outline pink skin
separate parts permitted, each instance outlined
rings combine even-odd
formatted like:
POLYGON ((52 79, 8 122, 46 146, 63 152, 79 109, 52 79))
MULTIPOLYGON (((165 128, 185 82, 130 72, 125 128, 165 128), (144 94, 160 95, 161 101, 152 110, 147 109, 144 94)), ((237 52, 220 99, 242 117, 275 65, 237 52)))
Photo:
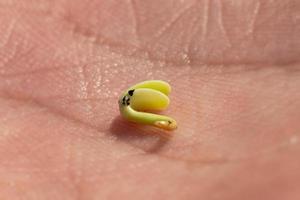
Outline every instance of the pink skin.
POLYGON ((0 199, 21 200, 41 199, 45 200, 102 199, 195 199, 250 200, 256 199, 273 200, 293 200, 300 199, 300 49, 300 2, 296 0, 275 1, 255 0, 226 1, 216 0, 190 0, 182 1, 160 0, 132 1, 82 0, 0 0, 0 199), (132 84, 148 79, 160 79, 168 81, 173 87, 170 106, 166 113, 178 121, 178 127, 170 141, 159 139, 161 132, 154 129, 125 122, 119 116, 117 100, 122 91, 132 84))

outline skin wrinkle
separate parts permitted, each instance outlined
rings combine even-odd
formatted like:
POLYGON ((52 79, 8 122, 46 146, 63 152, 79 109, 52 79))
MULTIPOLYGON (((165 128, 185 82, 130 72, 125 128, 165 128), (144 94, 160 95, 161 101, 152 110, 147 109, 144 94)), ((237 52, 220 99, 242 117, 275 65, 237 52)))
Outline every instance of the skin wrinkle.
MULTIPOLYGON (((24 161, 24 163, 30 162, 33 163, 39 163, 39 158, 35 157, 32 159, 31 155, 39 151, 44 148, 42 147, 48 146, 46 145, 54 142, 52 141, 47 141, 39 142, 41 141, 36 141, 35 138, 30 138, 32 139, 32 143, 25 146, 24 144, 21 149, 18 145, 15 149, 15 150, 17 153, 16 159, 20 159, 24 161), (34 145, 31 144, 33 143, 34 145)), ((14 140, 19 140, 19 135, 15 136, 14 135, 12 136, 16 139, 14 140)), ((18 132, 21 132, 23 130, 18 130, 18 132)), ((10 164, 8 161, 6 164, 10 164)), ((19 164, 22 164, 22 162, 20 163, 19 161, 19 164)), ((0 163, 4 164, 3 162, 0 163)))
MULTIPOLYGON (((124 48, 126 48, 125 46, 124 48)), ((251 62, 250 64, 252 64, 251 62)), ((287 62, 286 64, 288 64, 287 62)), ((110 42, 109 41, 109 43, 110 43, 110 42)), ((230 63, 229 62, 229 64, 230 64, 230 63)), ((196 66, 196 65, 195 64, 195 66, 196 66)))
MULTIPOLYGON (((124 49, 128 49, 133 48, 133 49, 132 53, 128 54, 127 53, 123 54, 130 58, 137 59, 147 59, 151 58, 152 63, 153 62, 161 62, 166 64, 164 65, 172 65, 173 67, 177 67, 187 65, 192 67, 196 67, 203 65, 203 63, 197 63, 200 61, 192 59, 189 55, 189 60, 191 60, 190 62, 174 61, 171 60, 166 58, 162 59, 157 58, 153 55, 147 50, 143 48, 139 48, 136 46, 128 45, 110 41, 109 40, 108 38, 104 39, 99 39, 99 37, 95 35, 78 32, 78 29, 75 29, 74 32, 76 34, 82 35, 89 38, 96 38, 98 39, 93 39, 93 43, 98 46, 106 47, 110 47, 109 50, 114 53, 118 54, 121 50, 115 50, 119 48, 124 49), (138 50, 144 52, 140 55, 138 55, 137 52, 138 50), (150 56, 144 56, 145 54, 150 56)), ((244 66, 247 67, 252 67, 255 65, 263 66, 264 65, 269 65, 272 63, 261 61, 263 62, 253 61, 245 61, 241 62, 231 61, 227 61, 225 62, 205 62, 205 65, 208 65, 212 67, 218 66, 222 66, 226 65, 232 67, 244 66)), ((277 60, 276 66, 279 67, 288 67, 298 65, 300 61, 296 59, 291 61, 283 62, 278 62, 277 60)), ((231 49, 238 48, 238 41, 234 46, 233 43, 230 47, 231 49)), ((253 37, 250 35, 245 35, 241 40, 241 41, 249 37, 253 37)), ((229 50, 229 46, 227 50, 226 48, 225 51, 229 50)))
MULTIPOLYGON (((65 147, 68 149, 67 158, 66 156, 67 162, 67 167, 66 165, 67 173, 67 178, 71 186, 72 190, 73 198, 76 199, 85 199, 84 196, 85 193, 84 188, 84 177, 83 168, 85 163, 83 161, 83 153, 77 153, 78 149, 74 141, 70 140, 68 140, 68 145, 65 147), (77 166, 74 170, 73 166, 75 165, 77 166), (79 158, 78 160, 78 156, 79 154, 79 158)), ((77 138, 76 142, 80 142, 77 138)))
POLYGON ((207 39, 208 25, 211 5, 211 1, 209 0, 205 0, 204 5, 203 20, 202 27, 201 42, 202 44, 205 40, 206 37, 207 39))
MULTIPOLYGON (((198 161, 192 160, 186 159, 188 160, 179 160, 175 157, 168 156, 161 154, 156 154, 154 159, 161 158, 171 162, 175 162, 176 164, 187 165, 190 167, 197 167, 201 166, 216 167, 221 166, 225 164, 233 164, 239 162, 249 161, 249 159, 230 160, 220 159, 210 159, 198 161)), ((120 157, 122 158, 116 161, 124 161, 128 159, 128 158, 132 159, 133 158, 146 157, 153 156, 153 154, 150 154, 141 153, 137 154, 131 154, 126 156, 120 157)), ((29 170, 35 173, 41 173, 52 172, 56 173, 61 171, 65 171, 65 169, 55 169, 51 170, 51 169, 32 168, 29 170)), ((119 169, 115 168, 111 170, 102 171, 98 171, 102 173, 98 173, 97 171, 97 175, 104 175, 108 176, 108 175, 116 173, 119 169)), ((21 168, 13 168, 15 169, 8 171, 11 173, 23 173, 28 171, 28 170, 21 168)), ((76 181, 75 179, 71 177, 78 177, 78 176, 74 174, 70 174, 71 178, 67 178, 73 182, 77 184, 75 185, 80 185, 78 179, 80 178, 76 178, 76 181)), ((85 181, 94 181, 96 179, 90 178, 87 180, 85 178, 85 181)), ((150 161, 146 160, 147 162, 152 163, 154 162, 152 158, 150 161)), ((149 163, 144 164, 144 163, 138 167, 145 167, 143 166, 149 163)), ((83 181, 81 177, 80 179, 82 181, 83 181)), ((73 171, 71 170, 66 170, 69 171, 73 171)), ((2 162, 2 164, 6 164, 4 163, 2 162)))
MULTIPOLYGON (((103 171, 95 171, 96 174, 100 176, 108 176, 113 175, 118 172, 119 169, 117 168, 111 168, 111 169, 103 171)), ((135 153, 133 154, 127 155, 119 157, 117 161, 118 162, 125 160, 123 161, 125 161, 129 158, 137 157, 144 156, 145 156, 145 153, 135 153)), ((97 179, 93 177, 86 179, 84 179, 85 183, 86 181, 91 182, 96 181, 97 179)), ((138 167, 144 167, 145 163, 144 162, 141 166, 140 163, 138 167)), ((152 163, 153 163, 153 159, 149 161, 152 163)), ((149 160, 146 160, 148 165, 149 160)), ((115 160, 111 160, 115 162, 116 162, 115 160)), ((70 175, 73 177, 74 177, 74 175, 70 175)), ((110 162, 110 160, 106 161, 109 162, 110 162)), ((136 166, 138 165, 133 164, 136 166)), ((82 194, 84 194, 83 191, 82 194)), ((72 177, 71 179, 73 179, 72 177)), ((79 183, 78 185, 80 185, 79 183)))
MULTIPOLYGON (((96 102, 103 101, 103 102, 107 101, 111 101, 116 99, 119 97, 117 96, 112 96, 114 97, 95 98, 81 98, 68 100, 68 103, 79 103, 96 102)), ((66 97, 64 96, 48 96, 50 97, 45 97, 50 100, 55 100, 66 99, 66 97)))
POLYGON ((0 2, 0 6, 3 8, 12 8, 13 10, 18 9, 28 12, 34 12, 42 14, 48 14, 49 10, 49 8, 48 10, 51 1, 45 0, 36 0, 33 2, 35 6, 33 6, 30 4, 23 2, 21 2, 17 0, 9 0, 4 2, 2 1, 0 2))
MULTIPOLYGON (((188 62, 185 62, 187 66, 188 65, 191 63, 191 57, 188 55, 191 55, 191 45, 193 38, 195 38, 198 33, 199 33, 200 25, 200 18, 198 14, 195 14, 195 16, 191 21, 192 27, 196 27, 192 29, 190 36, 188 36, 187 43, 186 41, 187 45, 187 46, 185 51, 188 59, 188 62)), ((196 12, 199 8, 196 7, 199 7, 196 1, 195 4, 192 8, 198 8, 196 10, 196 12)))
POLYGON ((74 34, 77 35, 83 36, 90 40, 97 46, 101 46, 102 48, 106 48, 110 50, 113 48, 116 48, 115 54, 116 53, 120 52, 116 49, 120 48, 129 50, 130 49, 134 53, 138 47, 139 46, 137 46, 133 44, 128 45, 125 41, 125 43, 123 43, 120 41, 115 41, 110 39, 104 35, 98 32, 96 33, 94 33, 90 30, 81 26, 80 25, 80 24, 71 18, 67 15, 68 16, 63 16, 55 20, 64 21, 71 26, 74 34))
MULTIPOLYGON (((79 69, 80 78, 81 86, 80 91, 82 92, 83 98, 88 99, 90 95, 90 93, 92 93, 89 79, 88 78, 87 69, 87 65, 82 65, 79 69)), ((95 110, 95 106, 93 102, 86 101, 85 103, 87 111, 87 117, 89 118, 93 118, 94 116, 95 110)))
MULTIPOLYGON (((191 4, 179 11, 179 12, 174 14, 173 17, 158 30, 157 31, 154 35, 152 41, 149 42, 152 43, 158 40, 158 38, 161 38, 166 32, 167 31, 175 24, 176 24, 186 13, 187 15, 191 8, 192 9, 194 5, 192 4, 191 4)), ((145 46, 146 46, 150 45, 146 43, 145 46)))
POLYGON ((228 48, 230 49, 232 45, 232 44, 229 37, 228 36, 227 32, 224 26, 223 19, 223 4, 222 2, 224 1, 220 0, 217 0, 218 5, 219 3, 218 8, 219 12, 217 13, 219 13, 218 18, 218 23, 220 27, 221 31, 222 32, 227 43, 228 48))
POLYGON ((12 61, 16 54, 16 47, 14 47, 13 49, 12 47, 12 52, 6 53, 7 54, 4 56, 7 56, 3 58, 1 63, 0 64, 0 76, 3 72, 2 73, 3 69, 5 66, 6 65, 12 62, 12 61))
MULTIPOLYGON (((273 11, 270 13, 267 14, 269 15, 264 14, 262 19, 261 17, 260 20, 256 20, 255 23, 256 27, 262 27, 270 23, 274 23, 274 19, 278 18, 278 12, 277 14, 276 10, 272 10, 271 8, 273 7, 270 6, 266 8, 269 10, 267 11, 273 11)), ((263 2, 261 3, 260 4, 260 10, 262 10, 264 5, 263 3, 265 3, 263 2)), ((285 4, 285 1, 281 1, 281 3, 285 4)), ((280 11, 284 11, 284 7, 280 9, 282 10, 280 11)), ((258 14, 262 13, 261 11, 260 13, 258 9, 258 14)))
MULTIPOLYGON (((166 160, 173 163, 173 162, 177 165, 183 165, 183 166, 187 165, 191 168, 202 166, 200 167, 212 167, 210 168, 216 167, 220 167, 226 164, 232 164, 230 163, 229 163, 225 160, 204 160, 200 162, 199 161, 187 160, 179 160, 175 158, 159 154, 155 155, 155 157, 156 158, 149 161, 149 159, 144 162, 141 164, 139 164, 138 168, 142 168, 149 164, 154 163, 157 158, 166 160)), ((99 173, 99 175, 107 176, 112 175, 113 175, 118 172, 118 168, 114 168, 116 169, 109 170, 99 173)), ((140 154, 134 154, 129 156, 123 157, 126 158, 125 160, 128 158, 132 159, 133 158, 137 158, 146 156, 148 157, 154 155, 151 155, 142 153, 140 154)), ((91 182, 97 180, 94 178, 88 178, 90 179, 86 180, 91 182)), ((132 165, 136 166, 135 164, 132 165)))
POLYGON ((258 0, 256 4, 255 8, 253 12, 253 16, 251 21, 249 25, 248 31, 246 32, 246 36, 247 34, 250 35, 250 34, 254 35, 255 31, 254 33, 255 29, 255 24, 258 18, 258 14, 259 14, 261 8, 261 4, 259 0, 258 0))
MULTIPOLYGON (((20 150, 20 154, 19 157, 24 157, 26 160, 26 157, 29 161, 33 154, 40 151, 44 148, 44 147, 50 144, 53 144, 53 141, 46 141, 48 140, 41 142, 37 143, 36 141, 34 146, 30 145, 27 149, 25 149, 20 150), (21 151, 24 151, 25 150, 25 153, 21 151)), ((37 169, 33 169, 33 170, 38 171, 37 169)), ((32 162, 34 162, 33 160, 32 162)))
MULTIPOLYGON (((53 173, 63 172, 66 170, 62 169, 43 169, 39 167, 35 168, 31 168, 30 171, 34 173, 50 173, 48 172, 53 173)), ((28 171, 28 169, 20 168, 9 169, 11 170, 7 171, 7 169, 1 169, 0 167, 0 174, 2 171, 2 173, 4 172, 9 173, 7 172, 12 173, 27 173, 28 171)), ((6 163, 1 162, 2 165, 8 164, 6 163)))
MULTIPOLYGON (((200 114, 201 113, 198 113, 195 109, 193 113, 192 112, 193 117, 192 119, 200 119, 198 118, 200 114)), ((192 82, 191 80, 191 76, 187 76, 188 80, 186 81, 188 81, 187 85, 190 85, 188 86, 192 88, 194 87, 192 82)), ((194 106, 198 107, 197 103, 197 99, 194 99, 195 100, 191 102, 191 106, 194 107, 194 106)), ((195 120, 192 123, 191 121, 191 126, 194 127, 196 127, 197 123, 197 121, 195 120)), ((192 68, 190 67, 188 67, 188 74, 192 74, 191 71, 192 73, 192 68)), ((194 98, 190 98, 192 101, 193 99, 194 98)))
MULTIPOLYGON (((12 116, 13 117, 7 117, 3 119, 0 120, 0 123, 6 123, 10 121, 15 120, 21 117, 29 117, 33 115, 40 114, 47 112, 49 110, 46 108, 42 109, 40 109, 36 111, 33 111, 20 114, 12 116)), ((0 95, 0 99, 2 98, 0 95)))
MULTIPOLYGON (((162 60, 157 58, 144 48, 137 47, 137 46, 122 44, 119 42, 114 42, 110 40, 109 39, 99 35, 94 35, 92 32, 88 33, 88 31, 83 31, 82 32, 80 28, 75 28, 74 33, 76 33, 84 36, 88 38, 97 38, 94 40, 94 44, 109 47, 110 51, 112 51, 116 53, 119 52, 118 48, 125 49, 132 48, 134 49, 132 53, 130 54, 126 54, 126 56, 133 56, 133 58, 141 58, 141 55, 136 54, 137 50, 145 52, 142 54, 147 54, 151 55, 151 60, 154 61, 160 62, 161 61, 165 62, 167 64, 172 64, 176 66, 184 64, 184 63, 177 61, 175 61, 175 62, 171 60, 165 59, 162 60)), ((256 61, 246 62, 232 62, 228 61, 224 64, 235 66, 233 65, 242 65, 240 64, 250 65, 257 64, 257 62, 256 61)), ((297 60, 287 62, 277 63, 278 65, 283 66, 287 66, 299 63, 300 62, 296 59, 297 60)), ((195 67, 199 65, 199 61, 195 61, 190 64, 190 65, 195 67)), ((76 22, 73 22, 69 20, 65 21, 74 25, 70 26, 73 27, 79 27, 77 26, 76 26, 76 22)), ((207 62, 205 63, 213 66, 214 65, 221 65, 221 63, 211 63, 207 62)), ((235 47, 234 46, 238 47, 239 42, 236 42, 238 43, 231 48, 235 47)), ((267 63, 263 62, 259 64, 265 64, 267 63)), ((245 38, 249 37, 246 34, 245 38)))
MULTIPOLYGON (((143 46, 147 49, 151 48, 155 48, 155 45, 160 45, 160 40, 163 40, 163 36, 165 36, 168 31, 170 31, 175 28, 176 28, 176 25, 180 25, 185 18, 191 14, 194 8, 197 4, 197 2, 192 2, 194 3, 190 4, 177 13, 175 13, 170 19, 172 20, 169 20, 163 25, 161 27, 153 37, 152 36, 148 43, 147 41, 143 46)), ((189 45, 190 45, 188 41, 192 38, 188 36, 183 37, 182 35, 179 39, 180 44, 181 43, 185 43, 182 45, 182 51, 179 56, 180 58, 181 56, 181 64, 189 64, 191 61, 191 56, 189 53, 189 45)), ((161 54, 163 58, 159 59, 155 58, 157 57, 154 52, 152 53, 148 51, 147 52, 149 56, 149 59, 155 61, 166 61, 166 56, 162 49, 161 54)), ((192 29, 190 24, 186 26, 188 29, 192 29)), ((192 25, 198 20, 196 19, 197 20, 192 20, 192 25)), ((180 29, 180 35, 184 34, 180 29)), ((195 15, 194 19, 198 17, 195 15)))
POLYGON ((8 59, 3 62, 0 63, 0 78, 2 75, 6 75, 4 70, 10 67, 7 66, 12 66, 18 64, 18 63, 22 63, 25 58, 30 56, 36 49, 34 47, 30 47, 32 48, 27 49, 23 52, 18 52, 16 48, 15 50, 8 59))
MULTIPOLYGON (((254 35, 254 30, 255 22, 256 22, 255 20, 257 17, 260 7, 260 3, 258 0, 257 6, 254 11, 254 15, 253 19, 250 24, 250 28, 249 28, 248 32, 245 33, 243 37, 238 40, 239 39, 234 39, 239 41, 234 44, 231 44, 227 47, 225 48, 225 52, 231 49, 239 48, 239 44, 248 39, 248 38, 253 39, 254 35)), ((278 63, 276 64, 281 66, 285 66, 289 65, 294 63, 288 63, 284 64, 278 63)), ((249 65, 253 65, 254 64, 250 62, 249 65)), ((256 64, 260 64, 257 62, 256 60, 256 64)), ((265 63, 259 63, 262 65, 265 63)), ((231 63, 229 64, 233 64, 235 63, 231 63)), ((249 63, 245 63, 243 64, 247 64, 249 63)), ((221 4, 221 1, 220 2, 221 4)), ((222 16, 221 17, 222 19, 222 16)), ((225 28, 224 29, 225 31, 225 28)))
MULTIPOLYGON (((285 72, 291 72, 296 73, 296 74, 300 72, 300 69, 297 64, 291 65, 287 67, 277 66, 263 65, 265 66, 256 65, 258 66, 246 65, 237 65, 239 64, 231 66, 230 64, 229 66, 225 65, 205 65, 197 66, 202 68, 200 73, 196 75, 209 75, 213 73, 217 75, 222 75, 220 74, 229 75, 235 75, 240 74, 246 72, 253 72, 263 70, 274 69, 284 69, 285 72)), ((177 76, 174 77, 176 78, 183 78, 190 75, 188 72, 183 72, 177 76)), ((182 67, 189 67, 194 68, 188 64, 187 64, 182 67)), ((171 66, 167 66, 169 67, 173 67, 173 65, 171 66)))
MULTIPOLYGON (((48 73, 52 73, 56 71, 63 70, 67 69, 64 67, 51 67, 49 68, 42 68, 26 72, 14 73, 4 74, 0 74, 0 77, 10 80, 8 79, 12 79, 24 76, 32 75, 36 75, 48 73)), ((71 68, 70 66, 69 68, 71 68)))
POLYGON ((104 36, 99 33, 95 34, 86 29, 82 28, 79 26, 78 26, 76 22, 66 17, 62 19, 71 26, 69 27, 74 27, 69 31, 72 31, 74 35, 84 36, 85 37, 96 45, 99 46, 101 46, 103 48, 107 48, 114 53, 118 53, 121 51, 117 50, 118 48, 127 49, 133 49, 133 51, 132 55, 135 55, 136 51, 135 49, 139 48, 138 47, 134 45, 129 45, 125 43, 122 43, 118 41, 116 42, 104 36), (112 51, 113 48, 115 48, 115 51, 112 51))
POLYGON ((10 99, 14 100, 15 101, 25 102, 33 107, 38 107, 43 108, 49 110, 49 113, 53 114, 66 119, 71 122, 75 123, 76 124, 83 125, 83 126, 88 128, 89 129, 97 130, 97 132, 99 132, 98 127, 91 126, 90 124, 86 124, 86 123, 76 118, 72 117, 60 110, 54 109, 53 107, 49 107, 49 106, 37 100, 30 98, 22 98, 19 96, 17 97, 13 95, 8 92, 2 92, 1 97, 1 98, 10 99))
MULTIPOLYGON (((21 46, 32 45, 28 47, 29 49, 33 48, 33 53, 37 54, 46 52, 49 59, 54 58, 58 60, 60 57, 56 54, 60 53, 52 50, 57 48, 61 43, 61 33, 55 29, 61 30, 62 29, 70 30, 71 28, 66 23, 63 29, 61 26, 57 27, 57 24, 53 25, 50 30, 49 29, 43 30, 42 26, 47 20, 47 23, 51 24, 55 22, 58 22, 53 16, 49 14, 41 16, 36 16, 31 13, 27 13, 23 18, 23 23, 20 22, 19 32, 23 32, 28 34, 19 36, 20 40, 19 38, 17 45, 21 46), (50 35, 49 33, 46 38, 44 34, 46 30, 52 31, 50 35), (30 17, 38 18, 38 20, 31 22, 30 17), (37 47, 41 48, 45 51, 41 51, 37 47), (32 31, 33 28, 36 31, 32 31), (54 54, 48 54, 52 52, 54 54), (34 38, 34 40, 31 39, 34 38)), ((66 31, 65 34, 71 37, 72 35, 70 31, 66 31)), ((66 52, 63 52, 64 56, 68 56, 66 52)), ((43 60, 45 65, 47 64, 47 60, 43 60)))
MULTIPOLYGON (((200 8, 203 7, 203 13, 202 17, 203 17, 202 23, 198 25, 198 28, 193 36, 190 37, 194 38, 190 40, 189 47, 188 55, 191 55, 192 55, 191 50, 191 45, 195 43, 195 41, 194 41, 197 35, 197 33, 201 32, 200 33, 200 43, 204 44, 206 37, 207 39, 208 25, 210 19, 209 16, 210 16, 211 2, 210 0, 204 0, 203 3, 205 5, 201 6, 199 2, 199 6, 200 8), (202 28, 200 32, 200 27, 202 28)), ((190 60, 189 65, 190 63, 190 66, 197 64, 197 60, 196 60, 192 59, 194 60, 190 60)), ((198 50, 198 47, 194 47, 193 49, 194 51, 198 50)), ((200 50, 203 51, 203 49, 200 50)), ((193 56, 189 56, 191 57, 193 56)))
MULTIPOLYGON (((71 140, 69 140, 69 149, 67 159, 67 176, 72 188, 73 197, 76 199, 80 199, 81 195, 82 194, 83 194, 82 188, 79 184, 78 182, 78 178, 77 178, 75 173, 73 169, 72 171, 71 165, 72 167, 71 160, 75 159, 72 153, 73 146, 71 144, 71 140)), ((81 178, 80 180, 82 180, 81 178)))
MULTIPOLYGON (((136 157, 137 158, 141 156, 145 156, 147 154, 142 153, 138 153, 136 154, 132 154, 120 157, 118 160, 112 160, 116 162, 126 161, 127 159, 131 159, 136 157)), ((112 175, 118 172, 119 169, 117 168, 111 168, 111 169, 103 171, 96 171, 94 172, 98 174, 97 175, 103 176, 107 176, 112 175)), ((90 177, 92 178, 85 179, 81 179, 81 181, 87 181, 91 182, 97 180, 96 178, 90 177)), ((147 165, 143 163, 142 165, 141 163, 139 167, 144 167, 142 166, 147 165)), ((71 175, 72 177, 76 177, 75 175, 71 175)), ((150 164, 151 163, 154 161, 150 160, 150 164)), ((75 185, 80 185, 79 183, 75 185)), ((110 162, 110 160, 107 161, 110 162)), ((149 162, 148 159, 147 162, 149 162)), ((74 182, 78 183, 75 181, 74 181, 74 182)))
MULTIPOLYGON (((77 152, 78 153, 73 153, 76 155, 74 159, 76 159, 76 167, 77 165, 76 172, 74 169, 73 182, 72 180, 76 193, 77 191, 76 196, 79 199, 83 199, 82 196, 84 194, 83 187, 83 168, 84 163, 82 162, 83 160, 83 156, 81 151, 79 154, 77 149, 73 152, 77 152)), ((77 142, 79 142, 80 143, 82 139, 79 137, 77 142)))
POLYGON ((136 10, 137 9, 136 6, 136 1, 134 0, 127 0, 129 1, 128 4, 130 5, 131 11, 133 17, 134 34, 135 32, 137 46, 140 46, 140 44, 139 31, 138 26, 139 26, 138 22, 137 18, 138 19, 137 13, 136 10))
POLYGON ((4 35, 3 33, 1 36, 0 46, 0 49, 2 49, 7 45, 11 38, 13 34, 15 26, 17 22, 17 19, 13 19, 10 23, 6 30, 7 30, 4 35))

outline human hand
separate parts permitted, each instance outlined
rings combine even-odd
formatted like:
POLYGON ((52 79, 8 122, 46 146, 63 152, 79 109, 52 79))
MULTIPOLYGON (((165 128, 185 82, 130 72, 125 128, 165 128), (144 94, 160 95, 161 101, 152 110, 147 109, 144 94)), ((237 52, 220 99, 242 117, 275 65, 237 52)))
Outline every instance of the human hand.
POLYGON ((300 4, 298 0, 276 1, 169 1, 133 1, 33 0, 13 1, 0 0, 0 166, 0 199, 86 199, 230 199, 286 199, 291 200, 300 198, 299 122, 300 116, 300 68, 299 64, 300 4), (178 128, 170 140, 161 139, 159 130, 126 122, 119 117, 117 101, 122 91, 132 84, 148 79, 161 79, 169 82, 172 86, 171 103, 166 113, 177 120, 178 128))

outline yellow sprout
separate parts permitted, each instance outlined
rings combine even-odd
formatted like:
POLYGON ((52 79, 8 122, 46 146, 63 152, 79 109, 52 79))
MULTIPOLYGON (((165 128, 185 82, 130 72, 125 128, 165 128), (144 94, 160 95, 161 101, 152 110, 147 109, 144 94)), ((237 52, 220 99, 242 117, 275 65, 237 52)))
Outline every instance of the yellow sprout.
POLYGON ((163 110, 167 108, 169 104, 169 100, 168 95, 170 93, 171 89, 170 85, 164 81, 156 80, 149 80, 137 84, 131 87, 125 91, 122 95, 119 100, 119 108, 122 116, 126 119, 132 122, 148 125, 151 125, 162 129, 169 130, 173 130, 177 128, 177 123, 173 118, 166 116, 145 112, 151 110, 163 110))

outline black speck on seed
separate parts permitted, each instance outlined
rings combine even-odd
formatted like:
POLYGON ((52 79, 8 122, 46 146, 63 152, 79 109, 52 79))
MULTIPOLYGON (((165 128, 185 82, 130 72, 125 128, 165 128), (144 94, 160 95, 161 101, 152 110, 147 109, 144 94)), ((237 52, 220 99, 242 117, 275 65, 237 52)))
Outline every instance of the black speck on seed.
POLYGON ((126 97, 125 95, 122 99, 122 105, 125 105, 126 97))
POLYGON ((129 105, 130 105, 130 99, 129 97, 126 101, 126 104, 129 105))
POLYGON ((132 96, 134 92, 134 88, 133 90, 129 90, 128 93, 131 97, 132 96))

